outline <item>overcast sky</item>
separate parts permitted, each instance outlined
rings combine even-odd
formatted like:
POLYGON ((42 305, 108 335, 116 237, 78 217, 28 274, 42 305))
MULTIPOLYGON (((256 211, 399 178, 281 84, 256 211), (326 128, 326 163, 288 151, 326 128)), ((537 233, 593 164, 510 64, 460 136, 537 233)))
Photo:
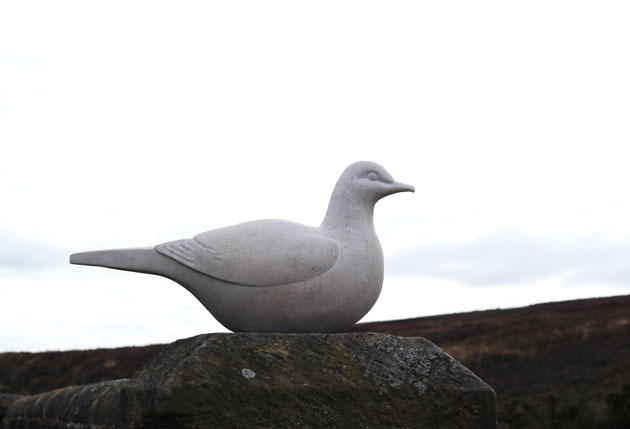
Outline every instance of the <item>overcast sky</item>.
POLYGON ((544 1, 519 2, 489 1, 145 2, 2 2, 0 10, 0 351, 88 348, 167 342, 204 332, 224 330, 190 294, 175 283, 159 277, 68 264, 68 254, 85 250, 152 245, 248 220, 276 217, 318 226, 335 182, 345 166, 360 159, 381 163, 395 179, 416 186, 416 194, 395 194, 377 203, 374 220, 385 254, 385 280, 381 298, 364 320, 381 320, 525 305, 541 302, 630 293, 630 78, 630 7, 627 2, 544 1))

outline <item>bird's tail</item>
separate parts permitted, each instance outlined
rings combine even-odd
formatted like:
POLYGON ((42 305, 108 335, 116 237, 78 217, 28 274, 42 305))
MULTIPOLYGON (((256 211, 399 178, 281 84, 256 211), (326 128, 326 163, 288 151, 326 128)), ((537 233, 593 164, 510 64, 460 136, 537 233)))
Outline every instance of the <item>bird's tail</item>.
POLYGON ((164 265, 166 257, 160 254, 152 247, 141 247, 137 248, 133 248, 102 250, 77 253, 71 255, 69 260, 71 264, 95 266, 105 267, 114 269, 160 275, 164 274, 164 265))

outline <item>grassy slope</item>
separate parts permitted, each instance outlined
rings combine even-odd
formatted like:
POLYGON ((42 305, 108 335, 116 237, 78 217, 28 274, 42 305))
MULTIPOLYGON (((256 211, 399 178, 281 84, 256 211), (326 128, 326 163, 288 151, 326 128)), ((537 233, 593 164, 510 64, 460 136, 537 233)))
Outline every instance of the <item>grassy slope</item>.
POLYGON ((353 331, 376 331, 405 336, 424 336, 441 347, 464 364, 495 389, 497 393, 500 419, 504 422, 512 421, 524 424, 555 418, 571 419, 568 414, 575 414, 576 420, 588 418, 589 413, 600 417, 606 407, 605 400, 607 395, 621 390, 622 385, 630 383, 630 296, 624 296, 536 305, 523 308, 467 313, 357 325, 353 331))
MULTIPOLYGON (((459 360, 494 388, 497 393, 500 419, 503 427, 563 427, 559 422, 571 422, 565 427, 576 427, 579 421, 602 415, 607 394, 621 390, 622 384, 630 384, 630 296, 624 296, 537 305, 523 308, 466 313, 356 325, 351 331, 374 331, 403 336, 424 336, 459 360)), ((26 394, 50 390, 57 387, 130 377, 151 357, 163 349, 164 345, 81 351, 34 353, 0 353, 0 391, 26 394)))

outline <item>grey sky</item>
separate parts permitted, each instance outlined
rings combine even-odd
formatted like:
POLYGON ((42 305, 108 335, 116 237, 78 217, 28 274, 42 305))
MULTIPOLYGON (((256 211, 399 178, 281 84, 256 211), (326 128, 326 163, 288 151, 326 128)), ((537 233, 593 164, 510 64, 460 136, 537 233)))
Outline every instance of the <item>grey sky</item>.
POLYGON ((630 196, 627 191, 630 180, 630 78, 630 44, 630 2, 532 1, 500 5, 493 1, 409 2, 322 1, 313 3, 278 1, 156 3, 148 1, 98 3, 62 0, 57 2, 0 2, 0 244, 0 333, 0 350, 110 346, 165 341, 221 328, 186 291, 166 279, 68 264, 69 253, 105 248, 146 246, 253 219, 281 218, 315 226, 322 220, 334 182, 345 167, 358 159, 381 163, 395 179, 416 186, 416 194, 391 196, 376 205, 375 224, 387 259, 382 297, 365 320, 382 320, 629 292, 630 196))
POLYGON ((47 241, 45 238, 41 239, 31 236, 14 232, 0 226, 0 243, 4 244, 0 249, 0 271, 17 272, 22 275, 26 275, 43 270, 62 267, 67 263, 69 248, 58 243, 47 241))
MULTIPOLYGON (((421 241, 408 245, 388 256, 387 274, 391 276, 413 276, 432 277, 455 281, 472 286, 484 286, 526 284, 543 280, 551 277, 562 276, 564 283, 570 285, 596 282, 617 285, 630 285, 630 239, 622 237, 616 238, 597 233, 568 235, 564 233, 545 235, 515 230, 500 230, 466 241, 451 242, 421 241)), ((0 242, 11 243, 10 247, 5 246, 0 249, 0 270, 14 271, 26 275, 53 268, 67 268, 69 254, 76 250, 66 246, 59 246, 27 236, 22 236, 0 227, 0 242)))
POLYGON ((562 276, 567 284, 579 284, 596 282, 630 286, 630 239, 609 237, 597 234, 575 235, 557 234, 541 235, 513 230, 505 230, 495 232, 464 242, 441 243, 428 241, 415 243, 390 256, 388 269, 391 275, 413 275, 442 278, 474 286, 509 285, 534 283, 551 277, 562 276))

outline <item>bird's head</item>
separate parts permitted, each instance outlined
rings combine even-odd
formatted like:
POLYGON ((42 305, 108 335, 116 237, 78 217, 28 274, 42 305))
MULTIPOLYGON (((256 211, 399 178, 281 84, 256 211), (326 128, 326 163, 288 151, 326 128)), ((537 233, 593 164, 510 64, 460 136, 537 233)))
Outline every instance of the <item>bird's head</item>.
POLYGON ((376 163, 367 161, 360 161, 352 164, 346 168, 339 180, 338 185, 343 187, 348 191, 367 201, 375 203, 380 199, 389 195, 400 192, 416 192, 413 186, 395 181, 389 173, 380 165, 376 163))
POLYGON ((382 166, 373 162, 361 161, 352 164, 345 169, 334 188, 326 215, 321 226, 330 230, 347 229, 358 222, 365 225, 372 225, 373 210, 377 201, 386 196, 400 192, 415 192, 414 186, 396 182, 392 177, 382 166))

